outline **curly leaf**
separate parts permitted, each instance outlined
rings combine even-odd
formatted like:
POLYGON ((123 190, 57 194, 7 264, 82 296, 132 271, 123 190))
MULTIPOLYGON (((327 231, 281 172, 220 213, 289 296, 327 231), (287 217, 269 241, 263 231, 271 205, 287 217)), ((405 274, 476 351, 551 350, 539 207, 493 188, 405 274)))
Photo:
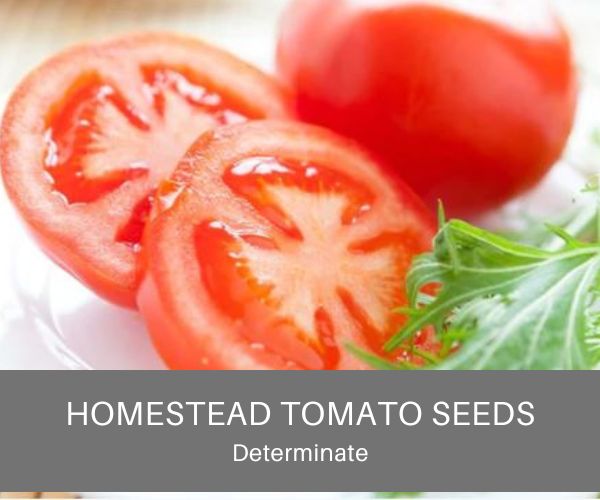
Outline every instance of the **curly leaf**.
POLYGON ((408 294, 412 310, 406 326, 385 345, 388 351, 394 350, 415 333, 429 326, 434 327, 443 343, 447 345, 456 341, 457 333, 462 341, 460 348, 438 366, 443 369, 583 369, 594 367, 600 350, 589 347, 598 344, 598 287, 600 280, 600 246, 579 242, 559 228, 548 228, 566 242, 561 251, 549 252, 513 242, 461 221, 452 221, 443 225, 435 241, 434 251, 416 258, 407 277, 408 294), (439 290, 432 296, 423 292, 433 285, 439 290))

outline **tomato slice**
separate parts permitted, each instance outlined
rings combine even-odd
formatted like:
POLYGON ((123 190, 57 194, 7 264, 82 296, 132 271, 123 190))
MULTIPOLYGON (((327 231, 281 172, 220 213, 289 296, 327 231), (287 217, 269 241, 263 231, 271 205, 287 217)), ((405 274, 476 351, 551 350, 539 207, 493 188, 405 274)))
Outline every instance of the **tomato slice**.
MULTIPOLYGON (((382 355, 382 345, 404 321, 393 309, 406 303, 404 277, 414 255, 429 249, 435 231, 431 216, 405 185, 392 185, 362 150, 331 132, 304 124, 266 121, 226 127, 203 135, 190 150, 171 178, 159 187, 155 215, 146 227, 144 241, 146 272, 137 301, 157 348, 169 366, 180 369, 359 369, 367 367, 344 347, 348 342, 382 355)), ((405 350, 400 350, 391 356, 406 356, 405 350)))
POLYGON ((273 79, 232 56, 194 39, 168 34, 138 34, 104 42, 76 47, 54 57, 32 72, 17 89, 9 103, 2 123, 0 150, 3 177, 9 196, 43 248, 53 259, 106 299, 122 305, 134 307, 139 275, 137 263, 144 225, 154 202, 154 191, 159 181, 169 175, 197 136, 214 127, 263 118, 288 116, 286 97, 273 79))

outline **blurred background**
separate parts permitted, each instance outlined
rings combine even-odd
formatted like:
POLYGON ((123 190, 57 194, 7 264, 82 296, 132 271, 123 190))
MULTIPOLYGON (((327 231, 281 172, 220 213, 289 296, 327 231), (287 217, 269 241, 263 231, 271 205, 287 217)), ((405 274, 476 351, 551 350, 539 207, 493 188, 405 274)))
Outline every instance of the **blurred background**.
MULTIPOLYGON (((79 41, 106 36, 131 30, 152 29, 168 29, 196 35, 230 50, 265 69, 272 68, 277 21, 288 0, 0 0, 0 92, 7 94, 29 69, 57 50, 79 41)), ((597 51, 600 46, 600 0, 553 0, 574 36, 579 63, 588 71, 600 76, 600 58, 597 51)), ((526 2, 529 0, 511 0, 517 2, 526 2)))
POLYGON ((104 37, 123 32, 148 29, 173 30, 198 36, 219 45, 264 68, 270 68, 272 64, 277 20, 287 0, 0 0, 0 92, 9 92, 26 71, 59 49, 82 40, 104 37))

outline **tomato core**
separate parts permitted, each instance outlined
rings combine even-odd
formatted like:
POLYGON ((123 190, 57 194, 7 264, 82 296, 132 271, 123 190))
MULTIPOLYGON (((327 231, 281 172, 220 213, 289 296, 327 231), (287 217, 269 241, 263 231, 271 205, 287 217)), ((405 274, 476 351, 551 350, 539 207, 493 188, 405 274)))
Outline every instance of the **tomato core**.
POLYGON ((400 316, 390 318, 390 310, 406 302, 401 279, 410 264, 410 257, 422 248, 422 235, 412 232, 374 234, 361 228, 377 200, 372 192, 343 174, 321 166, 271 157, 256 157, 246 159, 228 168, 223 175, 224 182, 234 193, 250 202, 267 223, 268 230, 235 226, 223 220, 207 220, 197 226, 195 236, 196 251, 204 284, 217 307, 233 321, 240 335, 255 347, 282 356, 291 367, 310 369, 337 369, 344 346, 339 343, 334 332, 354 330, 369 349, 383 355, 382 344, 403 322, 400 316))
POLYGON ((197 135, 214 126, 244 122, 246 117, 232 108, 224 97, 195 81, 188 71, 156 67, 142 68, 143 86, 140 90, 150 109, 143 111, 136 109, 119 90, 96 75, 83 76, 47 119, 45 138, 46 150, 44 166, 53 181, 55 190, 63 196, 68 203, 88 203, 97 200, 126 182, 156 172, 168 172, 177 162, 197 135))

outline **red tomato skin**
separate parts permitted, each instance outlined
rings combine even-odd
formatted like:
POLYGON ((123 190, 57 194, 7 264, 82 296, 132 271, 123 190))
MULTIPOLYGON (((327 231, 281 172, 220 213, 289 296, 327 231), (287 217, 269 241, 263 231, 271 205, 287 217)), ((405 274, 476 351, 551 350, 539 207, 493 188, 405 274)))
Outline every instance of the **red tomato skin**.
POLYGON ((195 370, 202 366, 205 369, 225 369, 225 362, 215 362, 215 358, 211 357, 208 363, 202 364, 202 352, 197 351, 193 343, 189 342, 185 336, 181 335, 176 318, 171 314, 173 309, 167 305, 168 299, 161 299, 156 281, 152 276, 145 275, 137 294, 137 302, 144 316, 145 323, 150 331, 152 341, 164 362, 172 370, 195 370))
POLYGON ((278 49, 278 70, 295 91, 297 112, 302 119, 332 128, 367 145, 386 162, 392 174, 403 178, 432 206, 441 198, 451 215, 468 216, 495 207, 536 184, 560 156, 572 126, 576 102, 577 82, 569 37, 558 21, 551 34, 529 35, 453 10, 413 2, 403 5, 371 6, 345 0, 295 0, 284 18, 278 49))

